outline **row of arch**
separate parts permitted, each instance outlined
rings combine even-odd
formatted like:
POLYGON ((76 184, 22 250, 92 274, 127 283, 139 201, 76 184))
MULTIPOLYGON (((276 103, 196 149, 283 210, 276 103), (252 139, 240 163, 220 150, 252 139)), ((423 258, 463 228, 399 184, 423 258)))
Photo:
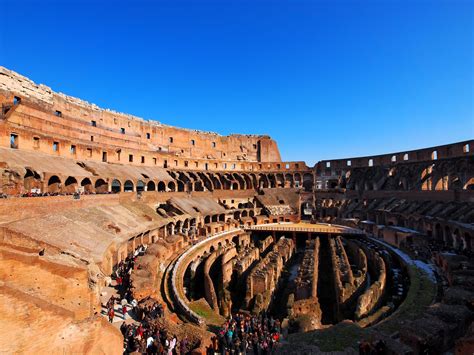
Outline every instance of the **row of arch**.
POLYGON ((24 179, 24 188, 28 191, 35 187, 51 193, 61 192, 66 193, 73 193, 81 186, 85 192, 93 193, 120 192, 139 192, 148 191, 171 192, 206 191, 221 190, 238 190, 268 188, 288 188, 301 187, 308 191, 312 191, 313 183, 313 175, 309 173, 279 174, 260 174, 218 173, 168 172, 174 180, 168 181, 156 181, 146 178, 135 180, 123 180, 116 178, 112 179, 108 182, 101 178, 93 179, 85 177, 81 179, 71 176, 62 179, 57 175, 49 176, 45 187, 38 173, 27 169, 24 179))

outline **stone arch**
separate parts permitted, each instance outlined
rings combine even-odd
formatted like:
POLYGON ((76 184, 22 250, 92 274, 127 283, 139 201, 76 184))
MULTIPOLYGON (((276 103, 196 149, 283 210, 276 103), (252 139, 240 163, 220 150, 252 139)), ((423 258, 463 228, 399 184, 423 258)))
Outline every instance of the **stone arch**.
POLYGON ((182 233, 182 229, 183 223, 182 221, 178 220, 175 225, 175 233, 182 233))
POLYGON ((449 180, 448 176, 442 176, 437 179, 434 185, 434 189, 437 191, 449 190, 448 189, 448 184, 449 180))
POLYGON ((176 191, 176 183, 174 181, 170 181, 168 184, 168 190, 173 192, 176 191))
POLYGON ((156 185, 154 181, 150 180, 149 182, 148 180, 147 187, 147 191, 155 191, 156 189, 156 185))
POLYGON ((179 180, 177 180, 177 191, 180 192, 184 192, 185 190, 185 185, 183 181, 179 180))
POLYGON ((241 217, 248 217, 248 211, 247 210, 243 210, 241 213, 241 217))
POLYGON ((236 220, 240 220, 241 214, 241 212, 239 211, 235 211, 234 214, 234 219, 236 220))
POLYGON ((247 188, 245 180, 240 174, 234 173, 233 176, 236 181, 238 181, 239 185, 239 189, 241 189, 242 190, 247 188))
POLYGON ((249 217, 254 217, 255 216, 255 212, 252 210, 250 210, 249 213, 249 217))
POLYGON ((111 184, 111 190, 113 193, 117 193, 121 192, 122 188, 120 180, 114 179, 111 184))
POLYGON ((302 181, 301 174, 299 173, 295 173, 294 176, 294 181, 295 187, 301 187, 302 185, 302 181))
POLYGON ((269 187, 271 188, 275 188, 277 187, 277 183, 276 178, 274 174, 269 174, 268 173, 267 178, 269 182, 269 187))
POLYGON ((285 187, 290 188, 292 188, 294 185, 293 175, 289 173, 285 174, 285 187))
POLYGON ((167 234, 170 235, 174 235, 175 233, 175 224, 172 222, 168 223, 168 224, 166 228, 167 230, 167 234))
POLYGON ((145 189, 145 184, 142 180, 138 180, 136 186, 136 191, 139 192, 143 192, 145 189))
POLYGON ((30 169, 26 169, 26 172, 24 176, 24 186, 25 190, 29 191, 34 188, 36 189, 40 189, 41 187, 41 178, 39 174, 35 171, 30 169))
POLYGON ((69 176, 66 180, 63 189, 63 191, 67 193, 72 193, 76 192, 78 185, 77 179, 75 177, 69 176))
POLYGON ((218 222, 218 215, 212 215, 211 219, 213 223, 214 222, 218 222))
POLYGON ((472 190, 470 191, 474 190, 474 177, 471 177, 471 179, 470 177, 464 185, 463 188, 465 190, 472 190))
POLYGON ((225 222, 225 214, 220 214, 219 217, 219 221, 221 222, 225 222))
POLYGON ((48 192, 55 193, 60 191, 61 185, 61 181, 58 176, 54 175, 50 177, 48 181, 48 192))
POLYGON ((166 185, 163 181, 159 181, 158 184, 158 191, 162 192, 166 191, 166 185))
POLYGON ((269 183, 267 175, 266 175, 262 173, 260 175, 259 173, 258 186, 260 188, 269 188, 269 183))
POLYGON ((106 193, 108 190, 108 186, 107 182, 102 179, 97 179, 95 183, 95 189, 96 193, 106 193))
POLYGON ((242 174, 242 176, 245 182, 246 188, 247 189, 253 189, 253 186, 251 178, 246 174, 242 174))
POLYGON ((134 185, 132 181, 130 180, 126 180, 124 184, 124 192, 133 192, 134 190, 134 185))
POLYGON ((276 174, 276 179, 277 187, 280 188, 284 188, 285 186, 285 179, 283 174, 279 173, 280 174, 276 174))
POLYGON ((306 192, 311 192, 313 188, 313 175, 308 173, 305 173, 303 176, 303 187, 306 192))
POLYGON ((210 224, 211 222, 211 216, 209 215, 207 216, 205 216, 204 219, 204 223, 206 224, 210 224))
POLYGON ((194 184, 194 191, 204 191, 204 188, 203 183, 200 179, 199 181, 195 181, 194 184))
POLYGON ((85 178, 80 182, 81 187, 83 187, 85 192, 90 193, 94 191, 91 180, 89 178, 85 178))

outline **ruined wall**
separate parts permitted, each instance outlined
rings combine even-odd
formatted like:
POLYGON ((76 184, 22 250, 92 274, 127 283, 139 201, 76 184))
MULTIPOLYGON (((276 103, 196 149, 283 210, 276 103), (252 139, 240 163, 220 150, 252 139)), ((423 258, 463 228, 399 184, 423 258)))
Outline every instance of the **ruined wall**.
POLYGON ((367 316, 378 306, 385 291, 387 272, 386 265, 382 257, 379 256, 375 251, 366 249, 366 253, 368 254, 368 260, 372 270, 376 276, 376 280, 371 285, 358 299, 355 314, 355 318, 359 320, 367 316))
POLYGON ((185 157, 193 159, 203 159, 231 161, 237 163, 241 161, 268 161, 277 162, 281 160, 276 142, 267 136, 247 135, 239 135, 221 136, 215 133, 174 127, 154 121, 147 121, 133 116, 102 109, 79 99, 55 92, 43 85, 38 85, 27 78, 0 66, 0 99, 3 122, 0 126, 0 146, 6 147, 10 145, 10 131, 20 135, 19 143, 22 149, 40 151, 50 154, 71 156, 70 148, 71 142, 75 147, 74 156, 80 159, 102 160, 103 152, 107 153, 108 161, 137 164, 141 164, 141 156, 145 158, 144 164, 154 164, 153 158, 159 159, 162 165, 165 159, 169 164, 173 164, 173 157, 185 157), (59 142, 58 152, 53 152, 51 148, 54 142, 59 142), (128 154, 134 155, 134 162, 128 162, 128 154))

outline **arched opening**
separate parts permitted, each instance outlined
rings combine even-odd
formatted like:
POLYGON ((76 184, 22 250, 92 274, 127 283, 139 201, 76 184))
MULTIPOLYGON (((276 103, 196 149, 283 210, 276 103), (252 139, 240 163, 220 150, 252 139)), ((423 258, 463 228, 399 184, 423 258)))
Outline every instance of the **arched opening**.
POLYGON ((220 214, 219 217, 219 221, 221 222, 225 222, 225 214, 220 214))
POLYGON ((166 191, 166 184, 164 182, 160 181, 158 184, 158 191, 162 192, 166 191))
POLYGON ((239 220, 241 215, 240 211, 235 211, 234 214, 234 218, 235 220, 239 220))
POLYGON ((468 180, 464 186, 463 189, 466 190, 470 190, 470 191, 474 190, 474 177, 473 177, 469 179, 468 180))
POLYGON ((50 177, 48 181, 48 192, 52 193, 56 193, 60 191, 61 183, 61 181, 58 176, 54 175, 50 177))
POLYGON ((194 184, 194 191, 204 191, 204 189, 203 185, 201 181, 196 181, 194 184))
POLYGON ((82 188, 83 186, 84 192, 89 193, 93 192, 93 188, 91 180, 88 178, 84 178, 80 184, 82 188))
POLYGON ((280 188, 284 188, 285 186, 285 180, 283 174, 277 174, 276 177, 277 187, 280 188))
POLYGON ((175 233, 175 227, 174 223, 169 223, 167 226, 167 234, 170 235, 174 235, 175 233))
POLYGON ((239 186, 237 182, 233 182, 232 185, 232 190, 239 190, 239 186))
POLYGON ((40 175, 36 172, 32 170, 26 168, 26 172, 24 176, 24 188, 29 192, 33 189, 41 189, 41 180, 40 175))
POLYGON ((313 175, 308 173, 307 173, 303 175, 303 187, 306 192, 311 192, 313 187, 313 175))
POLYGON ((213 215, 211 218, 212 222, 218 222, 218 215, 213 215))
POLYGON ((448 190, 448 176, 444 176, 440 178, 439 178, 436 183, 435 186, 435 190, 437 191, 448 190))
POLYGON ((97 179, 95 183, 95 189, 96 193, 106 193, 108 190, 108 186, 106 182, 102 179, 97 179))
POLYGON ((205 224, 207 224, 211 223, 211 216, 205 216, 204 221, 205 224))
POLYGON ((301 175, 299 173, 295 173, 297 174, 294 174, 294 186, 297 187, 301 187, 302 185, 301 175))
POLYGON ((137 182, 136 191, 139 192, 143 192, 145 188, 145 184, 142 180, 138 180, 137 182))
POLYGON ((182 221, 177 221, 176 224, 175 229, 175 233, 182 233, 182 221))
POLYGON ((243 210, 241 213, 241 217, 243 218, 244 217, 248 217, 248 211, 247 210, 243 210))
POLYGON ((177 180, 178 192, 184 192, 184 188, 185 186, 183 182, 179 180, 177 180))
POLYGON ((249 217, 254 217, 255 216, 255 212, 252 210, 250 210, 249 213, 249 217))
POLYGON ((117 193, 121 192, 121 184, 119 180, 115 179, 112 182, 111 186, 111 190, 113 193, 117 193))
POLYGON ((267 176, 264 174, 260 174, 259 177, 259 185, 258 183, 259 188, 269 188, 269 182, 267 176))
POLYGON ((289 174, 285 174, 285 187, 288 188, 292 188, 294 185, 293 177, 292 175, 288 173, 289 174))
POLYGON ((174 181, 170 181, 168 184, 168 190, 173 192, 176 191, 176 185, 174 181))
POLYGON ((124 187, 124 192, 133 192, 134 188, 134 185, 132 181, 128 180, 126 182, 125 180, 124 187))
POLYGON ((150 180, 147 184, 147 191, 154 191, 156 190, 156 186, 154 182, 150 180))
POLYGON ((77 186, 78 188, 78 184, 77 179, 71 176, 66 179, 63 191, 67 193, 72 193, 76 192, 77 186))

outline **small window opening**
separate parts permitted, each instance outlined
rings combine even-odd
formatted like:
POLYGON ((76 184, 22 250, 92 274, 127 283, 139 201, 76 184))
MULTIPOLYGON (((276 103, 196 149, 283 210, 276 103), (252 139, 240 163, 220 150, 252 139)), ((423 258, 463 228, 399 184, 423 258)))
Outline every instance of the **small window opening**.
POLYGON ((17 105, 21 103, 21 98, 17 96, 14 96, 13 104, 16 105, 17 105))
POLYGON ((53 150, 54 152, 58 152, 59 150, 59 143, 57 142, 53 142, 53 150))
POLYGON ((76 147, 75 145, 71 145, 70 148, 70 153, 74 155, 76 154, 76 147))
POLYGON ((95 141, 94 140, 94 136, 91 136, 91 142, 95 141))
POLYGON ((120 132, 121 134, 125 134, 125 128, 121 127, 123 128, 120 128, 120 132))
POLYGON ((153 161, 154 165, 157 165, 157 158, 155 157, 154 156, 153 161))
POLYGON ((91 126, 96 127, 97 127, 97 124, 95 120, 92 120, 91 122, 91 126))
POLYGON ((408 161, 409 159, 409 157, 407 153, 405 155, 404 153, 403 159, 404 161, 408 161))
POLYGON ((92 155, 93 153, 91 148, 87 148, 88 156, 91 157, 92 157, 92 155))
POLYGON ((178 164, 178 160, 174 160, 174 164, 177 168, 178 164))
POLYGON ((330 168, 331 166, 331 162, 326 162, 326 168, 330 168))
POLYGON ((145 157, 143 156, 141 156, 141 163, 144 164, 145 162, 145 157))
POLYGON ((190 141, 192 146, 195 146, 195 140, 192 140, 190 141))
POLYGON ((173 143, 173 137, 169 137, 169 143, 173 143))
POLYGON ((188 161, 184 161, 184 166, 187 167, 188 167, 188 161))
POLYGON ((19 135, 11 133, 13 134, 10 135, 10 148, 14 149, 18 149, 18 136, 19 135))
POLYGON ((433 151, 431 155, 431 160, 437 160, 438 158, 437 151, 433 151))
POLYGON ((166 168, 168 167, 168 163, 167 160, 164 160, 163 167, 166 168))
POLYGON ((55 116, 60 117, 62 117, 62 112, 57 110, 55 112, 55 116))
POLYGON ((216 142, 212 142, 212 148, 216 148, 216 142))
POLYGON ((351 160, 347 160, 347 166, 351 166, 351 160))
POLYGON ((391 158, 391 162, 396 162, 397 160, 396 154, 395 156, 394 154, 391 158))
POLYGON ((146 138, 149 139, 151 138, 151 134, 150 133, 146 133, 146 138))
POLYGON ((34 148, 39 148, 40 144, 40 138, 38 137, 34 137, 33 140, 34 144, 34 148))
POLYGON ((369 159, 368 164, 369 167, 373 167, 373 159, 369 159))
POLYGON ((463 147, 463 152, 465 153, 469 153, 470 151, 470 146, 469 144, 465 144, 463 147))
POLYGON ((102 162, 107 162, 107 152, 102 152, 102 162))
POLYGON ((133 162, 133 155, 131 154, 129 154, 129 162, 133 162))

